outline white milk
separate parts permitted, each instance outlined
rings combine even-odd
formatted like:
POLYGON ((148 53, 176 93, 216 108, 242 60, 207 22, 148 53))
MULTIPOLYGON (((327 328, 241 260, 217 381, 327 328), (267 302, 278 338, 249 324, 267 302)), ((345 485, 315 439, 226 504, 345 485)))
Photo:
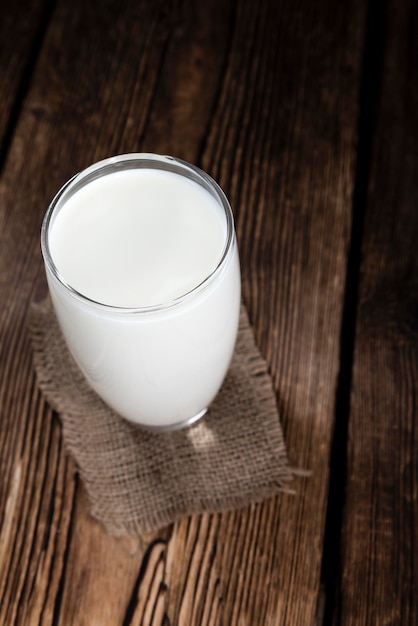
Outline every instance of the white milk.
MULTIPOLYGON (((56 312, 69 348, 91 386, 109 405, 126 418, 152 428, 168 428, 187 422, 205 411, 220 387, 231 359, 237 331, 240 301, 240 282, 238 253, 234 234, 225 255, 228 236, 228 219, 222 202, 199 184, 177 173, 156 169, 142 169, 118 169, 89 182, 71 194, 72 182, 52 206, 47 239, 43 243, 49 287, 56 312), (52 265, 45 251, 48 244, 52 265)), ((154 157, 156 161, 165 163, 165 158, 154 157)), ((178 172, 186 167, 179 164, 178 172)))
POLYGON ((196 183, 174 173, 148 169, 117 172, 95 180, 72 196, 53 222, 50 237, 50 251, 55 264, 67 283, 83 295, 98 302, 119 307, 141 307, 164 304, 189 292, 203 281, 217 266, 221 258, 226 239, 226 222, 224 213, 214 197, 196 183))

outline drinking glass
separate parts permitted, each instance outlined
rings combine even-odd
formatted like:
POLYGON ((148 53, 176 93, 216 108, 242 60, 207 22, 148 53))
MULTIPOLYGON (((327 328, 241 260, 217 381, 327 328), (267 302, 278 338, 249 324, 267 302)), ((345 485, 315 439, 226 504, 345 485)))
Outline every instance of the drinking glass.
MULTIPOLYGON (((232 211, 224 192, 208 174, 193 165, 172 157, 149 154, 126 154, 100 161, 75 176, 64 185, 53 199, 44 217, 41 234, 41 245, 49 291, 57 319, 69 350, 88 383, 111 408, 123 417, 146 428, 157 431, 177 429, 191 424, 204 415, 219 390, 228 369, 233 352, 238 328, 240 304, 240 267, 232 211), (60 250, 60 246, 70 246, 74 264, 79 263, 77 243, 61 232, 62 241, 54 240, 57 217, 83 192, 88 192, 89 204, 82 208, 84 212, 92 210, 101 221, 101 189, 111 190, 118 174, 145 171, 161 178, 160 193, 164 192, 166 173, 180 177, 179 181, 195 184, 203 194, 209 194, 222 223, 219 245, 220 253, 216 262, 197 284, 172 298, 139 306, 126 306, 116 300, 111 303, 101 301, 87 288, 81 290, 75 286, 56 261, 53 250, 60 250)), ((182 188, 179 184, 178 198, 168 194, 165 200, 169 208, 173 201, 182 202, 182 188)), ((192 210, 197 223, 201 218, 198 203, 192 210)), ((116 215, 116 223, 123 233, 123 226, 116 215)), ((111 291, 113 287, 110 278, 105 287, 111 291)), ((205 224, 200 224, 199 233, 205 232, 205 224)), ((92 252, 92 264, 97 261, 92 252)), ((161 234, 155 232, 156 242, 161 234)), ((91 232, 96 229, 92 221, 91 232)))

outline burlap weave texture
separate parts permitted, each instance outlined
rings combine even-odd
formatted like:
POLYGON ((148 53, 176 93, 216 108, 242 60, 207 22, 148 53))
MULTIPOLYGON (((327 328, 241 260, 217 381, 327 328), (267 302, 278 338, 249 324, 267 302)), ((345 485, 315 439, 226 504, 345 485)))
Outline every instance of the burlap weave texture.
POLYGON ((50 303, 46 301, 31 306, 28 319, 38 383, 47 400, 60 416, 66 445, 76 462, 90 501, 92 515, 104 524, 110 533, 119 535, 130 532, 147 533, 165 526, 186 515, 235 509, 272 496, 283 490, 288 491, 293 475, 289 467, 274 393, 265 362, 257 348, 244 306, 241 310, 240 325, 236 348, 229 372, 218 396, 205 417, 189 428, 169 433, 150 433, 119 417, 90 389, 67 350, 50 303))

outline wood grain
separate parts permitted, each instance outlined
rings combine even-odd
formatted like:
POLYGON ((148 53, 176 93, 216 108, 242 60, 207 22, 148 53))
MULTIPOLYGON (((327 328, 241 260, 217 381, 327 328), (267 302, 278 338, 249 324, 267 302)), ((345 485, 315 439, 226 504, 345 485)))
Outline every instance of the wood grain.
POLYGON ((0 8, 0 153, 0 167, 5 156, 9 141, 13 133, 14 127, 30 78, 45 31, 45 27, 48 23, 51 8, 49 0, 22 0, 22 2, 9 4, 2 2, 0 8))
POLYGON ((417 546, 418 432, 416 427, 418 376, 418 267, 416 247, 418 236, 417 202, 418 198, 418 92, 416 81, 418 10, 415 2, 387 2, 382 19, 385 45, 381 62, 381 82, 377 108, 365 221, 349 427, 348 458, 348 478, 343 541, 343 568, 339 611, 335 623, 345 625, 418 624, 418 555, 417 546))
POLYGON ((227 0, 159 2, 57 0, 14 134, 0 183, 0 285, 3 303, 0 313, 0 460, 0 622, 10 624, 166 624, 192 625, 314 624, 318 595, 339 350, 339 337, 350 226, 364 6, 356 0, 289 3, 269 1, 258 3, 227 0), (49 199, 68 177, 91 162, 113 153, 138 150, 172 153, 201 165, 217 178, 230 197, 234 209, 243 270, 243 293, 260 347, 269 364, 282 416, 292 464, 314 471, 311 479, 297 481, 297 497, 285 495, 242 511, 192 517, 150 538, 147 547, 109 537, 88 515, 88 506, 72 460, 65 453, 59 422, 40 397, 33 374, 30 349, 24 327, 28 303, 47 293, 38 243, 40 222, 49 199))

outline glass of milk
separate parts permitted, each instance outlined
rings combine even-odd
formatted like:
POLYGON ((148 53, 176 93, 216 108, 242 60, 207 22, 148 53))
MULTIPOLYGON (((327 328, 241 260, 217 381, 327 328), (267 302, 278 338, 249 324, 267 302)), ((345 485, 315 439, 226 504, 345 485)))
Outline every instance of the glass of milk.
POLYGON ((89 384, 105 402, 124 418, 153 430, 171 430, 191 424, 204 415, 221 386, 231 359, 237 334, 240 305, 240 267, 232 213, 226 196, 213 179, 195 166, 171 157, 148 154, 129 154, 110 158, 95 164, 78 174, 63 186, 49 206, 42 225, 41 243, 50 295, 63 334, 70 351, 89 384))

